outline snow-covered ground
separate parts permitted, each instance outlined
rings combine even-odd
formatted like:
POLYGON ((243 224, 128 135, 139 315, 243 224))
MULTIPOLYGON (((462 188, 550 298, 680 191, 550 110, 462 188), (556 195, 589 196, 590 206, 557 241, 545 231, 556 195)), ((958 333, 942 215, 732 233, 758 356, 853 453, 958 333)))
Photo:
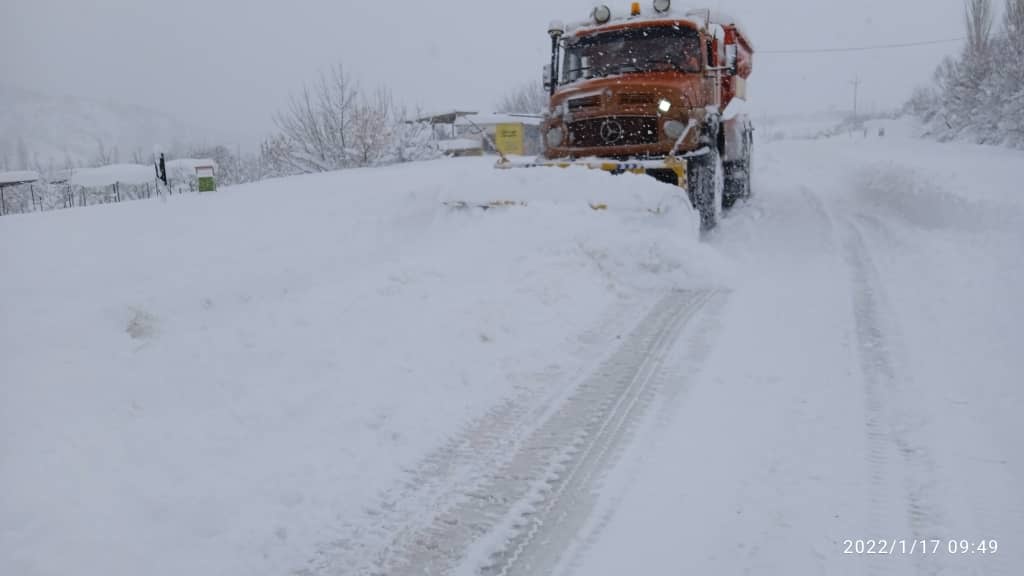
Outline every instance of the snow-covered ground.
POLYGON ((714 332, 707 334, 708 359, 678 376, 690 391, 649 446, 634 449, 630 486, 607 482, 607 492, 622 494, 610 522, 592 544, 574 574, 666 573, 672 569, 701 574, 1024 574, 1024 501, 1023 392, 1024 351, 1024 196, 1018 182, 1024 154, 999 149, 935 144, 910 138, 911 126, 888 122, 886 138, 843 137, 824 142, 781 142, 759 149, 758 198, 731 216, 709 242, 742 269, 714 332), (855 553, 869 539, 888 539, 873 555, 855 553), (982 540, 998 542, 995 555, 980 550, 982 540))
POLYGON ((0 220, 0 268, 3 280, 0 332, 0 574, 220 574, 282 574, 314 557, 317 548, 368 514, 382 489, 400 485, 402 471, 502 402, 538 401, 565 391, 608 341, 585 335, 633 322, 653 298, 671 287, 704 280, 715 262, 697 242, 697 220, 678 192, 645 178, 614 179, 598 172, 494 171, 492 159, 464 159, 273 181, 212 194, 126 203, 113 207, 8 217, 0 220), (508 200, 527 204, 483 210, 446 207, 446 200, 508 200), (587 202, 609 204, 607 211, 592 211, 587 202))
POLYGON ((460 159, 273 181, 200 195, 0 219, 0 439, 0 575, 493 574, 751 573, 758 574, 1018 574, 1024 572, 1024 448, 1020 447, 1024 335, 1024 202, 1015 172, 1024 155, 999 149, 934 144, 912 139, 913 127, 885 123, 888 135, 764 143, 757 150, 756 196, 699 242, 696 218, 673 189, 642 177, 559 170, 494 171, 487 159, 460 159), (875 539, 942 541, 935 554, 844 555, 844 540, 875 539), (453 200, 513 202, 487 210, 443 204, 453 200), (949 540, 969 540, 975 554, 949 555, 949 540), (981 539, 999 542, 995 555, 976 552, 981 539))

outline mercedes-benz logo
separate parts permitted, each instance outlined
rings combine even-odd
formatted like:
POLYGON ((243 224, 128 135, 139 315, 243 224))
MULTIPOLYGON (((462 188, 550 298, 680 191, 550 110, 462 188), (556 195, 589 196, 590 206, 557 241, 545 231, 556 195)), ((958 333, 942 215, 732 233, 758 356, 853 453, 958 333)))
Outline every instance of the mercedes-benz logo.
POLYGON ((621 124, 617 120, 609 119, 603 122, 600 128, 600 135, 603 141, 607 144, 613 144, 621 140, 624 136, 624 130, 621 124))

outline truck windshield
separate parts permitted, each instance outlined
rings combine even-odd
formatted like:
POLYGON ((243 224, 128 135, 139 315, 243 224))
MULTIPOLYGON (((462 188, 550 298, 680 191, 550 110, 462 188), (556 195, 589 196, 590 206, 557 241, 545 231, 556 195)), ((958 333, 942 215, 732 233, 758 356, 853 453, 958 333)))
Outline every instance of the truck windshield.
POLYGON ((601 77, 632 72, 642 72, 666 70, 677 70, 685 72, 699 72, 701 68, 701 55, 699 38, 695 30, 680 27, 661 26, 657 27, 619 30, 567 40, 563 82, 571 82, 583 78, 601 77))

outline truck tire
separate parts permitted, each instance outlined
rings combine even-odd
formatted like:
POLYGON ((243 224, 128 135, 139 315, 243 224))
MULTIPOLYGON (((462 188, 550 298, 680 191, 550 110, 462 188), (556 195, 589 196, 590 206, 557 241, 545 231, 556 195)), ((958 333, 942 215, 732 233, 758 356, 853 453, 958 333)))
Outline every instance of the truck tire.
POLYGON ((741 161, 734 161, 727 164, 725 168, 725 187, 723 197, 723 209, 728 210, 732 208, 738 200, 743 200, 750 197, 751 187, 750 161, 749 158, 741 161))
POLYGON ((687 184, 690 201, 699 214, 701 223, 701 231, 705 232, 714 228, 717 224, 720 206, 723 200, 724 182, 723 168, 720 155, 717 147, 711 146, 707 154, 689 159, 687 177, 687 184))
POLYGON ((749 199, 752 192, 752 140, 748 132, 744 138, 745 150, 742 158, 727 163, 725 169, 725 184, 723 196, 723 209, 728 210, 732 208, 736 201, 749 199))

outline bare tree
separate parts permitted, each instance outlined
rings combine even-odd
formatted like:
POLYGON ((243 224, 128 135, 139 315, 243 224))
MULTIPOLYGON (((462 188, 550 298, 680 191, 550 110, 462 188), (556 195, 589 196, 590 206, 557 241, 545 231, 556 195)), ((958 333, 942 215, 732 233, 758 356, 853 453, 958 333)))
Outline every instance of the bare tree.
POLYGON ((295 172, 316 172, 343 168, 350 165, 349 139, 352 129, 354 109, 357 105, 358 87, 346 74, 341 66, 336 66, 321 75, 317 82, 304 86, 299 94, 291 98, 287 109, 274 118, 281 133, 281 140, 271 143, 270 150, 277 156, 286 155, 278 160, 287 162, 295 172))
POLYGON ((549 106, 549 95, 544 89, 543 84, 538 80, 524 83, 504 95, 498 106, 497 111, 507 113, 525 113, 538 114, 543 112, 549 106))
MULTIPOLYGON (((1014 55, 1024 55, 1024 0, 1006 0, 1006 5, 1004 13, 1004 30, 1014 55)), ((1017 69, 1021 68, 1022 63, 1018 61, 1017 69)))
POLYGON ((982 56, 989 54, 994 21, 991 0, 968 0, 966 10, 967 46, 968 55, 982 56))
POLYGON ((96 151, 91 162, 96 166, 103 166, 111 164, 115 162, 114 150, 108 150, 105 145, 102 139, 98 138, 94 138, 96 142, 96 151))
POLYGON ((344 71, 340 65, 319 76, 318 81, 306 86, 290 100, 288 108, 274 118, 280 132, 262 143, 260 153, 248 167, 262 176, 279 176, 408 161, 437 156, 437 147, 432 141, 430 127, 407 122, 405 111, 397 106, 389 89, 381 87, 372 92, 363 91, 344 71))

